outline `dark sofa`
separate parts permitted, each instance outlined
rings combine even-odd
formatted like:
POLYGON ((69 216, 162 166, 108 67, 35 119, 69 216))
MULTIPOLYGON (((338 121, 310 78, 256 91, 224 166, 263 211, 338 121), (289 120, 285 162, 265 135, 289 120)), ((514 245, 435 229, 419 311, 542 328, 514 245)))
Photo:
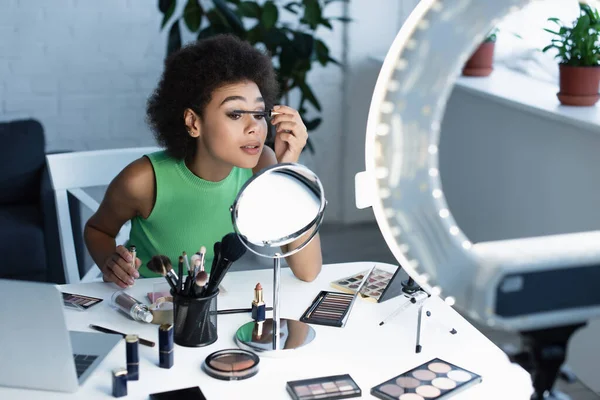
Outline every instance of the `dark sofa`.
POLYGON ((0 123, 0 141, 3 145, 0 149, 0 254, 2 254, 0 266, 0 278, 60 283, 64 283, 63 265, 61 257, 54 198, 46 165, 45 139, 42 125, 38 121, 30 119, 0 123))

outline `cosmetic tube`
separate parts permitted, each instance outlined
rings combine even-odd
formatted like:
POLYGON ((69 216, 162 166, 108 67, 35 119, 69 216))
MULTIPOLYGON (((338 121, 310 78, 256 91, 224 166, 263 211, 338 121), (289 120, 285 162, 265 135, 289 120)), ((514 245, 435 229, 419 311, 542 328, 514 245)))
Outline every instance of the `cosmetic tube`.
POLYGON ((159 326, 159 367, 169 369, 173 366, 174 362, 174 345, 173 324, 164 324, 159 326))
POLYGON ((139 380, 139 340, 138 335, 127 335, 125 339, 126 339, 126 348, 127 370, 127 380, 139 380))
POLYGON ((111 300, 111 304, 135 320, 142 322, 151 323, 153 319, 153 316, 148 307, 148 306, 140 302, 126 293, 122 291, 118 291, 113 294, 111 300))
POLYGON ((112 371, 112 393, 113 397, 117 398, 119 397, 123 397, 127 395, 127 382, 128 376, 127 369, 123 368, 119 368, 112 371))
POLYGON ((261 322, 265 320, 266 315, 265 304, 263 300, 263 296, 262 287, 258 282, 254 291, 254 299, 252 303, 252 318, 257 322, 261 322))

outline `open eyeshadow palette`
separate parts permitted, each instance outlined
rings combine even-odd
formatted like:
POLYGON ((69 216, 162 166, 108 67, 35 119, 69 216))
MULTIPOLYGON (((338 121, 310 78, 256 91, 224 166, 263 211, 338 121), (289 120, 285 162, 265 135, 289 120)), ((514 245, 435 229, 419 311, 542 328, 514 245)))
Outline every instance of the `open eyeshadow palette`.
MULTIPOLYGON (((365 299, 374 302, 382 302, 388 299, 398 296, 401 292, 402 288, 399 272, 402 269, 398 267, 394 273, 391 273, 376 267, 373 271, 369 279, 362 289, 360 295, 365 299)), ((368 271, 364 271, 357 274, 350 276, 331 282, 331 286, 345 293, 355 293, 368 271)))
POLYGON ((321 291, 313 301, 308 309, 304 313, 300 319, 301 322, 338 327, 344 327, 351 304, 355 294, 330 292, 328 291, 321 291))
POLYGON ((446 399, 469 387, 481 382, 481 376, 447 362, 437 358, 406 372, 372 388, 370 393, 375 397, 386 400, 424 400, 428 399, 437 400, 446 399))
POLYGON ((339 375, 287 382, 286 388, 292 399, 297 400, 328 399, 327 400, 357 397, 361 397, 361 390, 348 373, 344 375, 339 375))

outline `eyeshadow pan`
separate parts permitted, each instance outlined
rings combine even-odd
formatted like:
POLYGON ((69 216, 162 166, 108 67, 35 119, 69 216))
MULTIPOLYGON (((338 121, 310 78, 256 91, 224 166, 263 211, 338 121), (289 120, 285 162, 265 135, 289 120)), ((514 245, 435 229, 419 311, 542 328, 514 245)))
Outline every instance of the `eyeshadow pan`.
POLYGON ((426 398, 434 398, 440 396, 441 392, 439 389, 433 386, 429 385, 424 385, 426 386, 421 386, 416 389, 416 393, 426 398))
POLYGON ((415 388, 419 386, 420 384, 419 380, 416 379, 411 377, 406 377, 402 376, 396 379, 396 384, 401 387, 406 388, 415 388))
POLYGON ((447 375, 449 378, 458 382, 464 382, 468 381, 473 377, 469 373, 464 371, 458 370, 451 370, 447 375))
POLYGON ((432 379, 432 384, 437 388, 446 390, 453 389, 456 387, 456 383, 452 380, 447 378, 437 378, 433 380, 432 379))
POLYGON ((434 372, 427 370, 417 370, 412 373, 413 376, 418 379, 422 381, 430 381, 438 376, 434 372))
POLYGON ((421 396, 417 394, 413 393, 407 393, 405 394, 404 394, 399 397, 399 400, 423 400, 425 399, 421 396))
POLYGON ((308 323, 339 327, 343 327, 345 323, 345 319, 354 295, 346 293, 338 293, 325 291, 321 291, 316 297, 301 317, 300 321, 308 323))
POLYGON ((391 396, 395 396, 393 397, 399 396, 404 393, 404 389, 396 385, 392 384, 385 384, 387 385, 383 385, 380 389, 382 392, 386 393, 391 396))
POLYGON ((438 373, 447 373, 451 371, 451 367, 447 364, 440 362, 436 362, 429 364, 428 367, 431 371, 438 373))
POLYGON ((311 392, 309 388, 305 386, 296 386, 294 390, 298 396, 306 396, 311 394, 311 392))

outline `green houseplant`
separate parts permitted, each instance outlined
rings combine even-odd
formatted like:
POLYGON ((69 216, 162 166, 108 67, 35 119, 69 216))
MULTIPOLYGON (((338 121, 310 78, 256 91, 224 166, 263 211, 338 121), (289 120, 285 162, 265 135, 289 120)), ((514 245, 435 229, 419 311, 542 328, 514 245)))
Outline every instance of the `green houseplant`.
POLYGON ((599 100, 600 72, 599 63, 600 47, 599 43, 600 29, 600 17, 598 11, 587 4, 579 3, 579 15, 571 26, 565 26, 558 18, 551 18, 547 20, 557 25, 558 29, 553 30, 545 28, 545 30, 553 35, 552 42, 541 51, 546 52, 553 50, 557 51, 556 57, 559 61, 559 82, 560 90, 557 96, 560 102, 565 105, 586 106, 594 105, 599 100))
POLYGON ((491 32, 489 32, 485 39, 478 47, 465 64, 463 68, 462 74, 466 76, 477 76, 482 77, 489 76, 493 70, 493 63, 495 44, 497 38, 498 28, 494 28, 491 32))
MULTIPOLYGON (((308 118, 310 106, 317 115, 321 110, 321 104, 308 82, 309 74, 316 62, 324 66, 331 64, 341 65, 338 61, 331 57, 329 48, 316 34, 317 28, 322 27, 332 30, 334 21, 348 22, 344 17, 326 17, 324 13, 328 5, 335 2, 348 0, 304 0, 290 1, 268 0, 264 2, 233 0, 179 0, 186 2, 182 14, 176 16, 177 0, 158 0, 158 7, 163 16, 161 29, 169 29, 167 48, 168 55, 182 46, 182 24, 199 39, 222 33, 233 34, 254 45, 268 50, 272 56, 281 89, 280 100, 289 105, 290 96, 295 90, 299 95, 299 103, 295 105, 303 119, 309 132, 315 129, 323 122, 320 116, 308 118)), ((306 147, 313 154, 314 150, 310 137, 306 147)))

